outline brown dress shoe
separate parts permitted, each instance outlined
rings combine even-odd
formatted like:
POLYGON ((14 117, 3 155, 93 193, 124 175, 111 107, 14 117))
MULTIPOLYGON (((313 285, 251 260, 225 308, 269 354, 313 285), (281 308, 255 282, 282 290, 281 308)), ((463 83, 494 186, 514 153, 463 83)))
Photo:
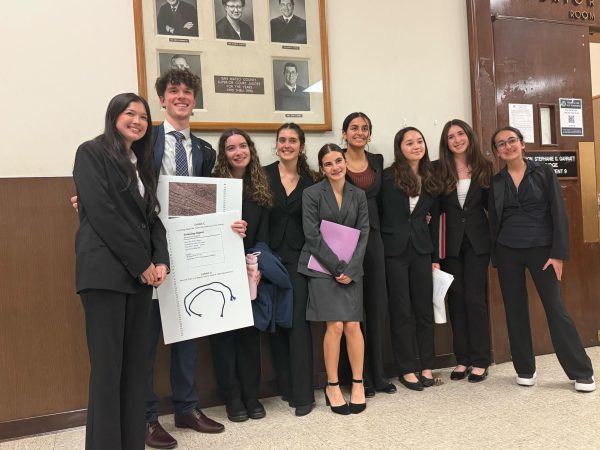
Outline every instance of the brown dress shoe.
POLYGON ((162 427, 158 421, 146 423, 145 442, 146 446, 153 448, 160 449, 171 449, 177 447, 177 441, 162 427))
POLYGON ((182 414, 175 414, 174 419, 176 428, 190 428, 203 433, 219 433, 225 430, 225 426, 207 417, 197 408, 194 409, 188 413, 182 414))

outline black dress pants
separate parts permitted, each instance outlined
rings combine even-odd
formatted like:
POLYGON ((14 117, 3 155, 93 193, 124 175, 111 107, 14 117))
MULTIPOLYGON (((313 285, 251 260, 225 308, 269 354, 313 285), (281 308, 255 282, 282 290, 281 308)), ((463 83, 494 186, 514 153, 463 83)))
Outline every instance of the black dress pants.
POLYGON ((86 450, 92 450, 143 450, 145 437, 145 386, 144 381, 147 370, 147 356, 149 349, 150 309, 152 298, 152 288, 144 285, 137 294, 127 294, 113 291, 88 289, 80 292, 85 314, 87 340, 91 366, 86 431, 86 450))
POLYGON ((453 336, 453 348, 458 365, 487 368, 491 363, 490 348, 490 337, 487 292, 487 270, 489 262, 489 254, 477 255, 472 247, 468 238, 464 235, 459 255, 455 257, 447 256, 441 263, 441 269, 455 276, 448 292, 448 303, 453 336))
POLYGON ((276 374, 280 394, 292 400, 297 407, 314 403, 313 374, 313 358, 312 337, 310 323, 306 319, 306 308, 308 296, 307 278, 297 272, 299 252, 296 257, 290 257, 282 259, 292 281, 293 291, 293 313, 291 329, 277 327, 275 333, 270 334, 270 339, 273 363, 276 374))
POLYGON ((570 379, 591 377, 593 373, 591 362, 582 345, 576 329, 564 306, 560 291, 560 284, 551 265, 545 271, 541 270, 549 257, 550 251, 549 247, 538 247, 515 249, 496 244, 496 258, 499 278, 505 307, 511 353, 517 374, 526 375, 533 374, 536 370, 530 325, 528 298, 526 284, 525 269, 529 270, 545 310, 552 342, 559 362, 570 379))
POLYGON ((209 337, 215 373, 220 394, 225 403, 240 399, 246 403, 250 400, 258 400, 261 370, 260 351, 260 337, 259 330, 253 326, 221 333, 209 337))
POLYGON ((388 310, 388 300, 386 288, 384 249, 380 232, 371 228, 368 239, 363 265, 364 270, 363 287, 363 307, 366 319, 361 323, 363 334, 365 338, 365 359, 364 370, 365 384, 381 390, 386 387, 389 382, 385 376, 383 358, 383 351, 386 321, 388 310))
MULTIPOLYGON (((186 414, 198 406, 198 396, 195 388, 196 370, 198 354, 198 343, 196 339, 193 339, 174 343, 170 345, 170 380, 173 406, 176 414, 186 414)), ((150 350, 148 354, 148 368, 146 390, 146 422, 158 421, 158 408, 159 400, 153 389, 154 375, 154 368, 158 343, 162 328, 158 299, 153 299, 151 305, 150 350)))
POLYGON ((385 261, 392 342, 396 365, 400 376, 426 369, 432 369, 435 361, 434 341, 433 304, 433 288, 431 258, 431 254, 419 254, 409 240, 406 250, 399 256, 386 256, 385 261), (415 339, 417 345, 420 361, 417 360, 417 354, 415 350, 415 339))

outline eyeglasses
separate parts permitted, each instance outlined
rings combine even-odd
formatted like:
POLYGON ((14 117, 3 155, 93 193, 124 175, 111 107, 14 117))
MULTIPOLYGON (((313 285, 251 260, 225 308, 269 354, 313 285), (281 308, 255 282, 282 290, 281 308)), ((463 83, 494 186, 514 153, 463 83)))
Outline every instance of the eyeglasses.
POLYGON ((234 5, 230 4, 226 4, 226 7, 233 10, 243 10, 243 6, 238 4, 234 5))
POLYGON ((496 147, 498 150, 502 150, 506 148, 508 144, 509 145, 511 146, 520 141, 520 139, 516 137, 511 137, 506 140, 507 141, 500 141, 495 143, 496 147))

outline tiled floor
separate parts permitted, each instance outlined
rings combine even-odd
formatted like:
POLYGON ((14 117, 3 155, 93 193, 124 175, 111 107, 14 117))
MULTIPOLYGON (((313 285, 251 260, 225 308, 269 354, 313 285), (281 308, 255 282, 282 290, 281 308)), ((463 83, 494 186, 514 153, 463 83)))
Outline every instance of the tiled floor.
MULTIPOLYGON (((218 435, 204 435, 188 430, 174 429, 172 415, 161 418, 162 425, 179 440, 178 449, 294 449, 329 448, 462 449, 490 448, 497 449, 600 449, 600 390, 586 394, 576 393, 557 362, 555 355, 537 357, 538 376, 536 386, 528 388, 515 385, 512 365, 508 363, 490 367, 490 378, 479 384, 449 380, 450 368, 435 373, 444 383, 420 393, 399 386, 396 395, 379 394, 368 402, 368 409, 362 414, 343 417, 333 414, 324 405, 323 393, 317 392, 317 407, 310 415, 299 418, 295 417, 292 409, 276 397, 263 400, 268 415, 265 419, 240 423, 228 423, 223 406, 204 410, 207 415, 226 424, 226 431, 218 435)), ((0 450, 84 449, 85 429, 78 428, 52 434, 0 443, 0 450)), ((600 346, 587 349, 596 369, 600 372, 600 346)))

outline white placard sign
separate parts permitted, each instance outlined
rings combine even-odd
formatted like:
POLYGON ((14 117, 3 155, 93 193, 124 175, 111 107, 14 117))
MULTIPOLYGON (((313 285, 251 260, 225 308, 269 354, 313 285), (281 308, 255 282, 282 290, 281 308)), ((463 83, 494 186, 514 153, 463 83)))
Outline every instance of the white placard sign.
POLYGON ((170 259, 170 273, 165 282, 158 289, 158 294, 164 339, 166 344, 208 335, 252 325, 253 323, 242 238, 231 230, 231 223, 241 218, 242 198, 242 180, 232 179, 160 175, 157 194, 161 207, 160 217, 167 231, 170 259))
POLYGON ((583 126, 582 99, 570 98, 559 98, 560 112, 560 124, 561 136, 584 136, 583 126))
POLYGON ((231 223, 239 217, 239 211, 174 218, 165 222, 171 260, 171 272, 165 281, 158 289, 158 293, 164 340, 166 344, 209 335, 253 325, 253 319, 242 238, 231 229, 231 223))
POLYGON ((531 143, 535 142, 534 133, 533 104, 517 104, 509 103, 509 125, 520 130, 524 138, 524 142, 531 143))

